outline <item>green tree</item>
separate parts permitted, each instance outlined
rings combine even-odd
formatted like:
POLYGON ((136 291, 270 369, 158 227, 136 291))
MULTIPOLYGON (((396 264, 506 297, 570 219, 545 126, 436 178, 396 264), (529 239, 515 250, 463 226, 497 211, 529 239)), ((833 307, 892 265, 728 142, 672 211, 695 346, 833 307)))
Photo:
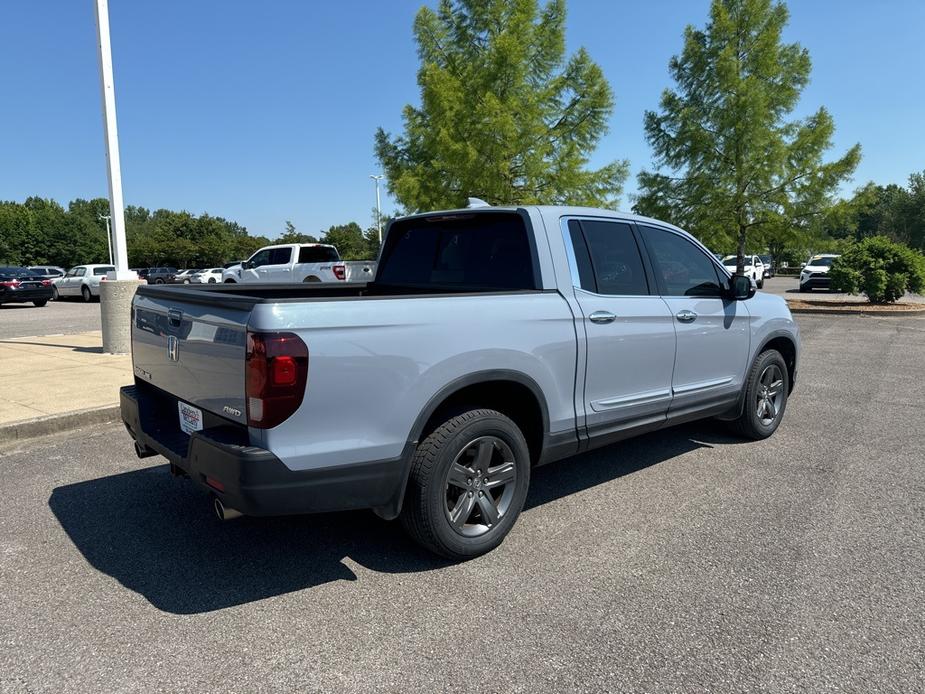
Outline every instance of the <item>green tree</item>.
POLYGON ((375 151, 388 180, 388 189, 408 211, 463 207, 469 195, 497 204, 563 203, 608 206, 617 203, 629 164, 619 160, 596 170, 588 169, 589 158, 604 133, 613 108, 613 93, 602 72, 583 48, 567 59, 565 53, 565 0, 551 0, 540 10, 537 0, 441 0, 436 10, 424 7, 417 13, 413 28, 421 64, 416 78, 421 90, 421 107, 404 107, 404 134, 394 137, 379 128, 375 137, 375 151))
POLYGON ((810 54, 798 44, 783 44, 780 37, 789 17, 784 3, 767 0, 713 0, 706 29, 686 28, 682 53, 672 58, 668 66, 676 87, 662 93, 659 112, 645 113, 646 138, 653 149, 657 171, 644 171, 638 176, 641 193, 634 209, 641 213, 666 218, 690 229, 709 245, 737 247, 740 272, 749 241, 759 242, 767 229, 803 226, 806 221, 823 213, 838 185, 852 173, 860 159, 860 145, 856 145, 838 160, 824 164, 823 155, 831 146, 834 122, 824 107, 804 120, 788 120, 811 74, 810 54))
POLYGON ((925 257, 922 253, 881 235, 866 238, 854 245, 834 261, 829 273, 833 289, 851 293, 864 293, 872 303, 894 302, 908 292, 921 292, 925 286, 925 257))
POLYGON ((285 230, 276 241, 276 243, 317 243, 318 240, 315 236, 298 232, 294 224, 290 221, 286 219, 285 226, 285 230))
POLYGON ((330 244, 336 246, 343 260, 364 260, 370 258, 368 242, 359 224, 354 222, 342 225, 332 225, 324 234, 321 239, 322 243, 330 244))

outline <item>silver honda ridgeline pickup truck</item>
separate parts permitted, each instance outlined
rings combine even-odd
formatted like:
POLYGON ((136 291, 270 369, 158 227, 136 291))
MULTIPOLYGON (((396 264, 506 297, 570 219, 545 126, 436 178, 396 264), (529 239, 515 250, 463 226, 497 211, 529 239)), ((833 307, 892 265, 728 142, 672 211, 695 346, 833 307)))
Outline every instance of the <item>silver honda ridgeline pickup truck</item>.
POLYGON ((743 437, 766 438, 778 427, 795 381, 800 346, 797 327, 783 299, 756 292, 751 278, 730 275, 708 250, 680 228, 654 220, 597 209, 561 207, 484 208, 415 215, 395 220, 388 229, 375 280, 367 284, 141 286, 131 308, 134 384, 121 390, 121 413, 139 456, 164 455, 175 474, 187 476, 209 494, 219 517, 261 516, 369 508, 385 519, 399 518, 415 540, 440 555, 461 560, 490 551, 506 537, 523 507, 533 467, 646 432, 709 416, 727 420, 743 437))

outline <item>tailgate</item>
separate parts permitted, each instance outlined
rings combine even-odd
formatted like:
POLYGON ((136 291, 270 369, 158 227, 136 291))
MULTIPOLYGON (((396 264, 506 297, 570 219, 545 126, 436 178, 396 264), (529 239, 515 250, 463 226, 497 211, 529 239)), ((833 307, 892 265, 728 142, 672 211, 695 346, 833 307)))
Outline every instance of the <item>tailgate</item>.
POLYGON ((132 344, 134 373, 137 378, 197 407, 233 421, 246 424, 245 388, 246 328, 251 309, 231 302, 205 304, 184 300, 180 293, 175 299, 169 296, 170 292, 161 291, 148 296, 137 293, 133 303, 132 344))

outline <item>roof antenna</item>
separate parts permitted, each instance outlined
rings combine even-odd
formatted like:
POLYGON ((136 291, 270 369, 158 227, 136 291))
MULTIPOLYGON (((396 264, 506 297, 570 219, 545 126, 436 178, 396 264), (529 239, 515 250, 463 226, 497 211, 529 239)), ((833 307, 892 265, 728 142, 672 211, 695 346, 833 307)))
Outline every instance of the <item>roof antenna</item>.
POLYGON ((490 207, 491 205, 483 200, 475 197, 468 197, 468 201, 467 208, 477 208, 490 207))

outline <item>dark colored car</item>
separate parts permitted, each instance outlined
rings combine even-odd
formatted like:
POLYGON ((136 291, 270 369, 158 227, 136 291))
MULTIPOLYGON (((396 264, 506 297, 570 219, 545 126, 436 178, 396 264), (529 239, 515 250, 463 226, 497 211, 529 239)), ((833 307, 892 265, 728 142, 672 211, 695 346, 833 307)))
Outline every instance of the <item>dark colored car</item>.
POLYGON ((25 267, 11 266, 0 266, 0 304, 11 303, 32 303, 37 307, 44 307, 52 297, 52 284, 50 280, 25 267))
POLYGON ((175 277, 178 272, 177 268, 169 267, 159 267, 155 268, 150 268, 146 278, 148 284, 159 284, 172 283, 175 277))
POLYGON ((54 279, 59 277, 63 277, 66 271, 62 268, 57 266, 31 266, 26 268, 35 274, 47 279, 54 279))
POLYGON ((139 280, 146 280, 151 269, 152 268, 131 268, 137 273, 139 280))

